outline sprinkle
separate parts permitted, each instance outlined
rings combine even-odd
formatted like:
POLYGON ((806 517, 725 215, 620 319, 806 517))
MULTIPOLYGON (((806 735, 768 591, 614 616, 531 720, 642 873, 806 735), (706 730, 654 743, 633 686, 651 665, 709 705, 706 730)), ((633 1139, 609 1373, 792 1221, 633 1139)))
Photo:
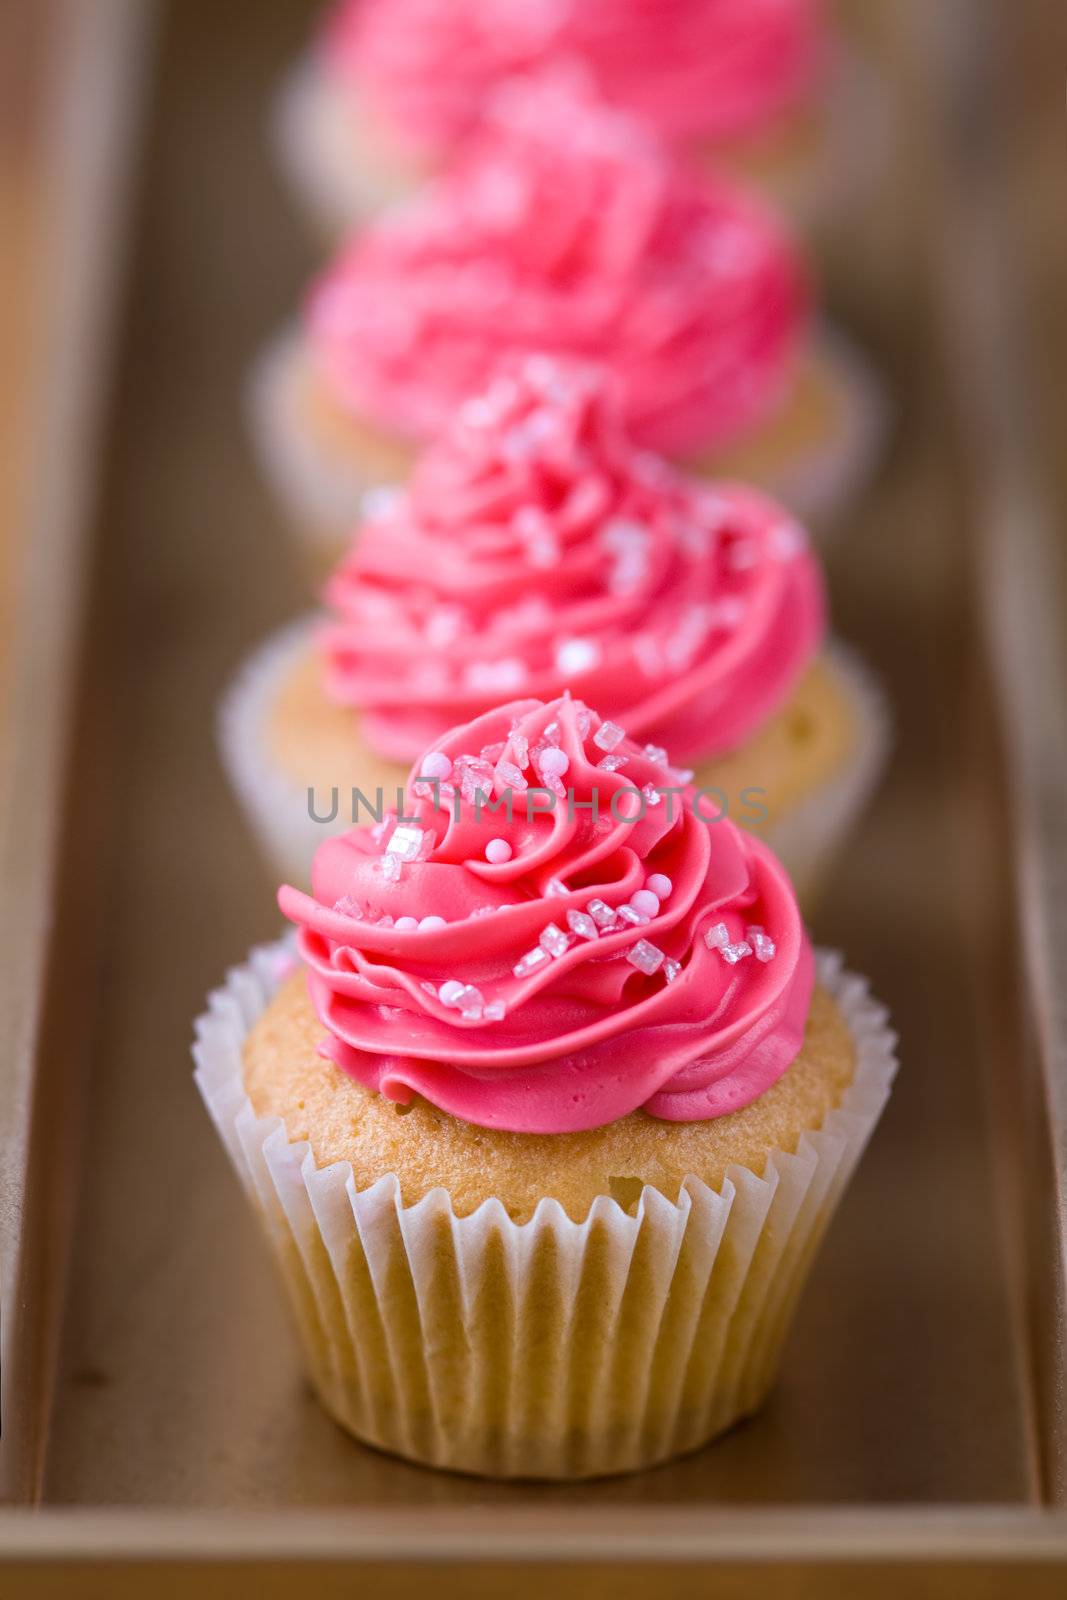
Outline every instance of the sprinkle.
POLYGON ((546 896, 564 896, 569 894, 569 890, 564 882, 559 877, 553 877, 548 881, 544 892, 546 896))
POLYGON ((485 847, 485 856, 488 863, 495 864, 503 864, 511 859, 513 852, 511 844, 505 839, 497 837, 488 841, 485 847))
POLYGON ((547 951, 539 946, 527 952, 513 968, 513 975, 517 978, 522 978, 541 967, 551 959, 547 951))
POLYGON ((465 986, 459 981, 452 979, 441 984, 438 993, 439 1000, 445 1007, 453 1007, 458 1005, 459 997, 465 986))
POLYGON ((603 751, 612 751, 625 737, 625 731, 616 724, 610 721, 604 721, 593 736, 593 743, 603 751))
POLYGON ((629 904, 624 904, 617 908, 617 918, 634 926, 646 925, 650 918, 629 904))
POLYGON ((362 495, 361 510, 363 517, 375 520, 387 517, 396 510, 402 498, 401 492, 395 487, 381 485, 368 490, 362 495))
POLYGON ((487 1003, 484 1007, 483 1012, 484 1020, 491 1021, 498 1021, 503 1019, 505 1015, 505 1005, 504 1001, 499 999, 487 1003))
POLYGON ((689 784, 695 776, 694 769, 676 768, 670 767, 668 770, 669 776, 677 783, 683 785, 689 784))
POLYGON ((745 931, 746 940, 750 943, 753 952, 757 960, 763 963, 767 963, 774 959, 776 952, 776 943, 768 937, 763 927, 758 925, 749 925, 745 931))
POLYGON ((529 740, 513 726, 510 736, 510 742, 515 761, 519 769, 525 770, 529 764, 529 740))
POLYGON ((663 795, 660 789, 654 784, 650 782, 642 787, 642 793, 647 803, 652 806, 659 805, 663 799, 663 795))
POLYGON ((432 779, 447 779, 452 774, 452 763, 449 757, 441 751, 432 751, 425 756, 421 763, 420 776, 432 779))
POLYGON ((644 939, 639 939, 626 953, 626 960, 647 975, 652 975, 665 960, 664 952, 656 946, 644 939))
POLYGON ((447 926, 445 918, 438 915, 428 915, 420 919, 418 925, 419 931, 428 931, 447 926))
POLYGON ((432 849, 434 840, 433 835, 417 826, 399 825, 394 830, 386 846, 386 856, 392 856, 403 862, 413 862, 424 858, 432 849))
POLYGON ((672 892, 673 888, 672 880, 663 873, 653 873, 646 879, 646 888, 661 901, 667 899, 672 892))
POLYGON ((418 928, 418 920, 413 916, 405 915, 398 918, 394 925, 395 929, 399 931, 409 931, 418 928))
POLYGON ((505 746, 503 741, 483 746, 480 751, 480 759, 486 762, 491 766, 495 766, 503 754, 505 746))
POLYGON ((567 913, 567 923, 572 932, 580 938, 588 940, 595 940, 599 935, 598 928, 596 923, 591 916, 575 909, 570 909, 567 913))
POLYGON ((563 750, 551 747, 542 752, 537 759, 538 771, 543 778, 560 778, 569 768, 570 763, 569 758, 563 750))
POLYGON ((403 858, 396 852, 387 852, 378 858, 378 869, 385 881, 391 883, 399 881, 402 872, 403 858))
POLYGON ((587 903, 587 911, 597 925, 602 929, 612 926, 616 920, 616 914, 613 908, 609 906, 600 898, 594 898, 587 903))
POLYGON ((567 951, 571 942, 570 937, 554 923, 549 923, 542 932, 539 939, 539 946, 554 958, 559 958, 567 951))
POLYGON ((364 916, 363 908, 350 895, 346 894, 334 902, 333 909, 334 911, 357 920, 362 920, 364 916))
POLYGON ((630 905, 633 909, 648 918, 654 918, 659 912, 659 898, 653 891, 646 887, 637 891, 631 896, 630 905))
POLYGON ((629 758, 625 755, 613 754, 608 753, 597 764, 597 769, 612 773, 618 771, 626 764, 629 758))
POLYGON ((462 799, 469 804, 475 804, 478 796, 488 797, 492 794, 495 778, 492 768, 478 757, 462 755, 457 757, 454 766, 454 774, 458 777, 462 799))
POLYGON ((664 972, 665 978, 668 984, 673 983, 681 971, 681 963, 673 958, 666 958, 664 964, 664 972))
POLYGON ((579 674, 596 666, 600 657, 599 647, 591 641, 580 639, 572 639, 563 642, 557 647, 555 661, 557 670, 568 676, 579 674))
POLYGON ((425 640, 431 648, 442 649, 455 642, 464 631, 465 615, 461 608, 456 606, 440 606, 428 617, 423 630, 425 640))
POLYGON ((806 547, 807 539, 805 531, 795 522, 785 521, 776 525, 771 531, 769 542, 770 550, 774 558, 785 561, 794 558, 806 547))
POLYGON ((466 667, 463 674, 464 686, 471 690, 493 693, 499 692, 503 693, 520 687, 526 682, 526 670, 522 661, 516 658, 503 658, 491 661, 472 661, 466 667))
POLYGON ((706 945, 710 948, 723 948, 730 943, 729 931, 725 922, 721 921, 706 931, 704 937, 706 945))
POLYGON ((476 1020, 481 1018, 484 1004, 484 999, 480 991, 472 985, 461 985, 459 990, 454 999, 453 1003, 460 1011, 463 1017, 470 1020, 476 1020))
POLYGON ((668 755, 665 749, 654 744, 650 743, 644 746, 644 753, 647 758, 656 764, 665 766, 668 762, 668 755))
POLYGON ((496 776, 505 789, 510 789, 520 792, 525 792, 528 787, 527 781, 519 767, 513 763, 501 760, 496 766, 496 776))
POLYGON ((741 960, 753 953, 751 945, 747 941, 743 940, 720 946, 720 953, 725 961, 732 966, 741 960))

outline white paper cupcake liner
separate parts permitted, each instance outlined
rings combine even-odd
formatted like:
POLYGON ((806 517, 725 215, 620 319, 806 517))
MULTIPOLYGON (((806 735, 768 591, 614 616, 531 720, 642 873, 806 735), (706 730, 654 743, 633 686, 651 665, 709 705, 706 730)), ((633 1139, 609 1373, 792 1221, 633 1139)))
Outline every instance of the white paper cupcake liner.
POLYGON ((329 243, 372 218, 412 190, 413 176, 362 148, 358 134, 359 114, 355 91, 348 84, 343 92, 322 68, 310 50, 290 70, 281 85, 271 113, 271 136, 281 169, 291 191, 321 237, 329 243))
MULTIPOLYGON (((352 825, 350 796, 339 782, 337 822, 317 821, 309 806, 307 791, 280 769, 271 754, 266 729, 282 685, 309 649, 315 617, 307 616, 270 637, 244 664, 221 702, 217 733, 221 760, 272 874, 299 885, 308 882, 313 855, 323 839, 352 825)), ((784 863, 802 900, 807 904, 828 876, 834 856, 873 793, 888 758, 892 726, 885 698, 877 682, 853 650, 833 640, 825 651, 832 670, 849 701, 857 737, 847 764, 770 826, 757 830, 784 863)), ((319 818, 330 815, 332 795, 316 791, 315 812, 319 818)))
MULTIPOLYGON (((307 786, 299 787, 271 758, 267 729, 272 708, 283 684, 310 647, 316 616, 308 614, 271 636, 242 666, 221 701, 217 724, 217 739, 221 761, 272 875, 301 886, 309 881, 312 857, 324 838, 351 825, 348 807, 340 806, 336 825, 316 821, 308 801, 307 786)), ((315 808, 319 817, 329 814, 328 800, 315 808)))
POLYGON ((787 869, 807 912, 831 874, 834 860, 873 794, 887 764, 892 738, 892 723, 888 704, 880 684, 856 652, 838 640, 831 640, 825 651, 827 662, 850 704, 855 741, 848 761, 835 774, 768 826, 758 831, 787 869))
POLYGON ((825 126, 814 158, 785 175, 783 183, 768 185, 768 192, 800 234, 807 236, 822 233, 863 203, 888 161, 892 127, 892 100, 885 78, 871 58, 845 41, 838 44, 838 63, 824 96, 825 126))
POLYGON ((299 328, 291 325, 266 346, 253 364, 246 394, 246 411, 250 437, 259 467, 280 504, 303 561, 317 579, 323 579, 346 551, 361 516, 367 492, 389 485, 389 478, 368 460, 364 462, 322 445, 308 426, 306 410, 308 362, 299 328))
POLYGON ((837 396, 842 425, 825 444, 787 462, 764 485, 809 526, 814 542, 823 550, 847 523, 847 514, 875 474, 885 452, 891 413, 887 392, 872 364, 856 343, 835 324, 821 320, 814 341, 815 361, 829 375, 837 396))
POLYGON ((259 948, 213 993, 196 1025, 196 1082, 249 1198, 261 1218, 296 1316, 311 1376, 328 1411, 364 1442, 426 1464, 490 1476, 573 1478, 629 1471, 698 1447, 759 1405, 773 1382, 795 1304, 816 1248, 884 1105, 896 1069, 895 1038, 864 980, 844 972, 838 954, 818 953, 818 979, 838 1002, 854 1041, 858 1061, 853 1081, 819 1130, 803 1134, 794 1153, 772 1151, 761 1174, 732 1166, 719 1193, 689 1176, 676 1202, 646 1186, 632 1215, 607 1196, 596 1199, 585 1221, 573 1222, 554 1199, 543 1199, 528 1222, 515 1224, 497 1198, 459 1218, 441 1187, 405 1207, 393 1175, 359 1191, 347 1161, 318 1169, 306 1142, 290 1142, 280 1118, 256 1118, 242 1083, 242 1043, 292 965, 290 940, 259 948))

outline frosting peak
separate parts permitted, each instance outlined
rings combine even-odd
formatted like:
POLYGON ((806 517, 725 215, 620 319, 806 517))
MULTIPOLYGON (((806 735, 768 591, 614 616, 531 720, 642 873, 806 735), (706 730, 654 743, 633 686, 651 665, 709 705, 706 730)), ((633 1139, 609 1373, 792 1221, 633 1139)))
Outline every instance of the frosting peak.
POLYGON ((361 711, 364 733, 383 754, 403 760, 504 696, 522 694, 549 699, 569 689, 685 759, 710 757, 736 747, 781 705, 818 648, 825 628, 822 577, 802 531, 783 509, 751 489, 689 481, 629 442, 623 430, 614 385, 598 370, 534 355, 503 369, 486 391, 463 404, 449 432, 420 459, 408 490, 377 505, 325 593, 332 616, 320 631, 327 694, 361 711))
POLYGON ((502 77, 572 53, 583 60, 607 99, 642 113, 668 138, 728 139, 757 129, 811 93, 825 49, 819 0, 521 0, 342 0, 330 16, 323 43, 329 68, 368 97, 375 112, 399 142, 432 157, 444 156, 475 124, 487 91, 502 77))
POLYGON ((747 1105, 780 1076, 799 1051, 813 984, 812 953, 788 878, 766 847, 725 820, 705 822, 658 751, 642 747, 576 700, 518 701, 448 734, 411 769, 404 815, 326 841, 315 855, 310 896, 285 886, 278 896, 284 914, 298 924, 312 1002, 327 1032, 326 1054, 357 1080, 402 1103, 416 1093, 469 1122, 519 1131, 558 1132, 604 1125, 640 1108, 667 1120, 706 1120, 747 1105))
POLYGON ((581 77, 561 69, 500 89, 486 130, 453 169, 418 199, 355 237, 313 288, 307 307, 307 331, 315 361, 336 399, 362 417, 417 440, 441 429, 467 395, 483 385, 501 358, 538 349, 607 363, 616 376, 627 425, 639 442, 675 454, 707 450, 743 433, 774 412, 785 394, 806 316, 806 292, 801 264, 782 229, 757 201, 724 184, 699 181, 675 165, 638 122, 599 103, 581 77))

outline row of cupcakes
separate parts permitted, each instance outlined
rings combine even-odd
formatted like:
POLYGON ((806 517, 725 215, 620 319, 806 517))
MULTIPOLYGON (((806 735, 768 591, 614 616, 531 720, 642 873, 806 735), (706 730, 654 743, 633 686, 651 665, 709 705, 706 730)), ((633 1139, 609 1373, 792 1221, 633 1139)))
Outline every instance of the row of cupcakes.
MULTIPOLYGON (((449 728, 513 697, 576 694, 648 746, 670 749, 677 783, 700 790, 702 809, 762 830, 806 894, 814 890, 878 778, 887 748, 886 714, 880 694, 855 654, 829 638, 822 566, 801 524, 756 489, 688 477, 628 438, 615 384, 603 370, 534 354, 503 368, 419 459, 408 487, 376 498, 325 588, 323 614, 302 619, 266 643, 245 666, 222 707, 221 748, 232 781, 274 868, 305 882, 315 848, 327 827, 366 820, 402 787, 411 760, 449 728)), ((500 791, 501 776, 483 766, 468 781, 500 791)))
POLYGON ((406 480, 417 452, 506 359, 542 350, 607 366, 617 381, 625 422, 635 440, 699 474, 740 478, 779 495, 821 533, 852 500, 878 458, 886 408, 868 364, 841 331, 816 315, 804 256, 783 224, 758 196, 715 175, 693 172, 636 117, 605 104, 580 69, 559 67, 500 86, 474 134, 443 176, 347 239, 310 289, 299 322, 280 333, 262 353, 251 380, 249 410, 256 453, 317 578, 346 543, 367 490, 406 480))
MULTIPOLYGON (((782 29, 815 13, 787 0, 727 1, 538 6, 370 0, 333 21, 329 61, 304 70, 299 104, 310 117, 354 30, 357 147, 372 103, 430 133, 420 160, 434 166, 456 136, 447 171, 412 204, 353 237, 312 294, 305 323, 261 364, 254 395, 259 443, 325 585, 321 614, 299 620, 254 655, 226 696, 219 725, 224 764, 277 877, 289 933, 233 971, 197 1023, 196 1082, 266 1235, 298 1324, 308 1371, 327 1410, 358 1439, 426 1465, 495 1476, 567 1479, 643 1468, 702 1445, 756 1409, 768 1394, 813 1255, 888 1095, 897 1060, 885 1013, 833 952, 814 950, 801 911, 876 781, 887 750, 886 710, 864 667, 828 635, 823 573, 798 511, 804 483, 843 487, 872 432, 866 388, 810 323, 805 277, 786 234, 757 201, 677 163, 676 145, 722 138, 799 99, 815 61, 799 31, 791 67, 782 29), (738 100, 714 130, 697 116, 713 36, 733 39, 738 100), (782 419, 819 382, 835 399, 797 432, 782 419), (483 96, 498 51, 528 78, 483 96)), ((348 157, 363 213, 369 161, 358 147, 348 157)))
POLYGON ((861 51, 831 26, 822 0, 528 0, 338 0, 325 13, 310 47, 288 76, 276 109, 275 128, 282 165, 299 200, 322 228, 334 236, 368 220, 446 166, 477 130, 496 85, 510 77, 580 63, 606 102, 640 115, 667 144, 698 168, 728 172, 758 185, 785 211, 806 224, 841 211, 875 176, 884 157, 889 125, 888 101, 861 51))

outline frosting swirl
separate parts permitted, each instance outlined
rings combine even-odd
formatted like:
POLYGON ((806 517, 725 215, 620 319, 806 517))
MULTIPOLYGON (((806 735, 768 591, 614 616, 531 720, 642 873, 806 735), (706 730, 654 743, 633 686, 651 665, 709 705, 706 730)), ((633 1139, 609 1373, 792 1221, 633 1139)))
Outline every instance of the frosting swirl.
POLYGON ((492 123, 456 167, 414 201, 353 238, 311 290, 306 307, 306 332, 315 366, 338 405, 413 440, 436 433, 506 355, 541 350, 606 362, 616 375, 627 424, 639 442, 675 455, 710 449, 746 432, 773 413, 784 398, 807 317, 807 295, 800 261, 779 224, 758 201, 723 183, 699 181, 675 165, 635 120, 606 108, 568 71, 506 86, 495 99, 492 123))
POLYGON ((401 1103, 417 1094, 470 1123, 518 1131, 561 1132, 605 1125, 639 1108, 668 1121, 707 1120, 753 1101, 785 1071, 800 1049, 813 983, 812 951, 786 874, 766 847, 725 820, 707 824, 659 760, 575 700, 550 702, 517 701, 448 734, 412 768, 404 817, 327 840, 315 855, 310 896, 286 886, 278 893, 282 912, 297 924, 314 1009, 328 1033, 323 1052, 358 1081, 401 1103), (493 797, 500 809, 488 812, 477 794, 493 797))
POLYGON ((409 488, 373 508, 357 541, 326 587, 331 617, 320 629, 326 694, 361 711, 365 735, 383 755, 406 761, 453 726, 516 693, 549 699, 568 689, 625 722, 631 732, 667 745, 681 757, 709 757, 736 747, 782 704, 821 643, 826 622, 821 572, 802 531, 777 504, 748 488, 692 482, 627 442, 609 383, 595 370, 533 356, 500 373, 484 394, 464 404, 450 431, 419 460, 409 488))
POLYGON ((376 116, 399 142, 431 158, 445 155, 473 127, 486 92, 503 77, 573 53, 582 59, 607 99, 642 113, 668 138, 726 140, 756 131, 812 94, 826 47, 819 0, 522 0, 343 0, 330 15, 322 40, 327 69, 368 96, 376 116))

